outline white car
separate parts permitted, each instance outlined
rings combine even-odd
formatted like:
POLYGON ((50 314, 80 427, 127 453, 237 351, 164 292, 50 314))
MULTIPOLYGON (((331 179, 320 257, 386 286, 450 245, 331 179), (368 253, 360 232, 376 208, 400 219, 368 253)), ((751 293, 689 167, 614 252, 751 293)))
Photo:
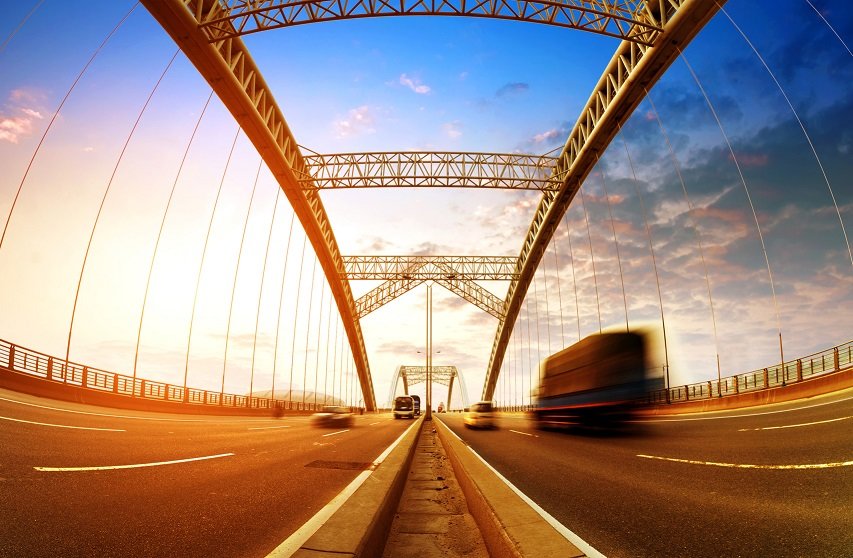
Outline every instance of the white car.
POLYGON ((493 401, 480 401, 470 406, 469 410, 464 413, 464 425, 469 428, 497 428, 497 423, 495 413, 495 406, 493 401))

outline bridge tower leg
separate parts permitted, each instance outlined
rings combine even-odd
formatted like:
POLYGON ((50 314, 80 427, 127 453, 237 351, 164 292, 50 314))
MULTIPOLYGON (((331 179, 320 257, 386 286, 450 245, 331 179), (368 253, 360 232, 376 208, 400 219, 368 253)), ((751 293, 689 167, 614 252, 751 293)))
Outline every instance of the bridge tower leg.
POLYGON ((449 382, 448 393, 447 399, 446 410, 449 411, 451 403, 452 392, 453 388, 454 380, 456 375, 455 374, 451 374, 449 382))

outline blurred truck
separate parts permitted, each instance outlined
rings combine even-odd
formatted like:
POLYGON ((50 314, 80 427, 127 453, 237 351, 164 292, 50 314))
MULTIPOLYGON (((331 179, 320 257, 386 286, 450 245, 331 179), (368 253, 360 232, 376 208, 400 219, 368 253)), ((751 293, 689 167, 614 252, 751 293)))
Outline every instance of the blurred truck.
POLYGON ((541 384, 537 390, 532 413, 539 427, 552 427, 573 425, 606 427, 620 425, 631 419, 637 409, 645 403, 648 392, 660 387, 661 379, 649 376, 646 371, 646 340, 643 334, 622 332, 592 335, 542 361, 540 369, 541 384))

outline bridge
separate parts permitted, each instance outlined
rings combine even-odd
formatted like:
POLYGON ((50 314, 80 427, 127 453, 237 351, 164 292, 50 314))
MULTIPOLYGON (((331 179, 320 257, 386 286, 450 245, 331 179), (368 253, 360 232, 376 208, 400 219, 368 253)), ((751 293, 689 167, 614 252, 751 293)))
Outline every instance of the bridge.
POLYGON ((743 0, 562 0, 558 2, 426 2, 179 0, 118 1, 83 8, 36 0, 8 6, 0 28, 0 175, 0 398, 2 555, 447 556, 599 556, 846 555, 853 546, 851 419, 853 415, 853 252, 850 247, 853 15, 841 0, 790 0, 770 8, 743 0), (647 371, 663 380, 625 431, 541 431, 532 419, 545 358, 592 335, 614 331, 643 332, 648 342, 647 371), (395 396, 420 393, 426 414, 411 423, 392 419, 395 396), (494 402, 498 429, 468 429, 465 421, 477 400, 494 402), (341 428, 318 428, 318 411, 347 410, 341 428))

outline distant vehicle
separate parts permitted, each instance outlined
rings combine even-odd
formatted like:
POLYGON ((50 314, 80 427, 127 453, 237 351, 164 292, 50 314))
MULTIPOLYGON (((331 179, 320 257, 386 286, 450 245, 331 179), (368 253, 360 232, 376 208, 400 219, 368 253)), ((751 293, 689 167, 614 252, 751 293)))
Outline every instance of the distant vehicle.
POLYGON ((467 428, 496 428, 497 424, 495 414, 495 406, 493 401, 480 401, 470 406, 470 407, 465 413, 463 418, 464 424, 467 428))
POLYGON ((393 410, 393 415, 395 419, 402 418, 407 418, 414 419, 415 416, 414 411, 414 399, 410 396, 399 396, 395 398, 393 410))
POLYGON ((648 377, 645 367, 646 343, 644 336, 636 333, 605 333, 590 336, 567 348, 546 358, 541 364, 541 383, 538 389, 532 413, 540 427, 573 425, 590 426, 617 426, 630 419, 649 391, 658 387, 659 380, 648 377))
POLYGON ((414 403, 414 416, 419 416, 421 413, 421 404, 420 397, 417 395, 411 395, 410 397, 413 399, 414 403))
POLYGON ((438 404, 437 412, 440 413, 445 412, 444 403, 442 402, 438 404))
POLYGON ((315 413, 311 416, 311 425, 319 427, 347 427, 352 426, 354 420, 353 416, 348 407, 340 406, 323 406, 319 412, 315 413))

